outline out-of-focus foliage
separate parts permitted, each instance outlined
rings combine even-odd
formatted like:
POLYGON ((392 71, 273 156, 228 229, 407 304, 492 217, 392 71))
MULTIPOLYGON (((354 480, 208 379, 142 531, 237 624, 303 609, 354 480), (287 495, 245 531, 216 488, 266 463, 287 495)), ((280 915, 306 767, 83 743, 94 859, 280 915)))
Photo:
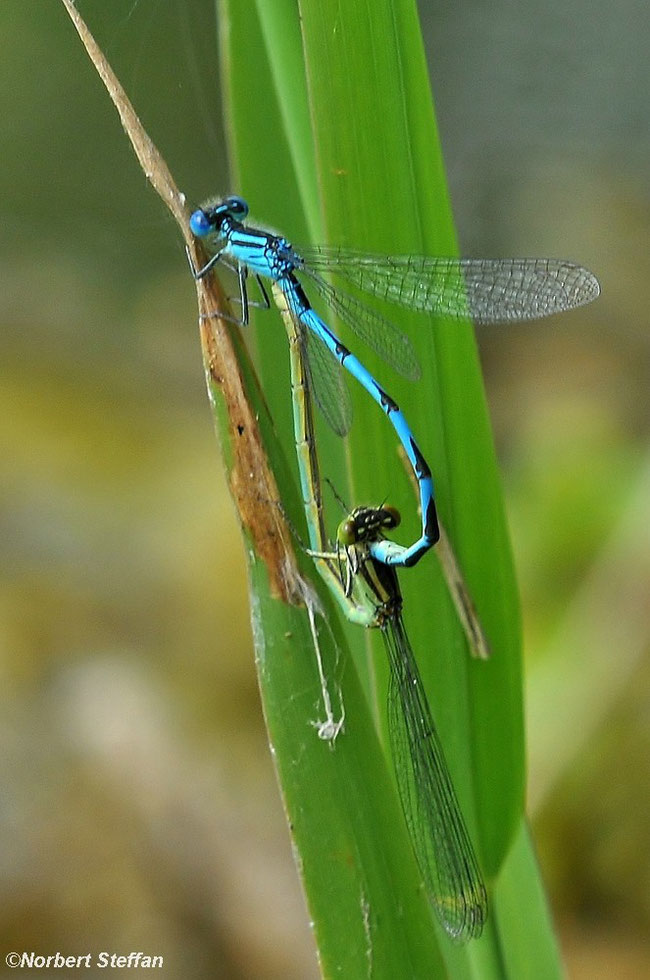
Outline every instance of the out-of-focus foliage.
MULTIPOLYGON (((2 608, 2 917, 3 949, 148 951, 165 955, 171 976, 314 977, 313 951, 263 735, 254 676, 241 546, 223 483, 204 393, 192 292, 176 232, 138 170, 108 101, 59 5, 38 0, 4 0, 0 7, 2 120, 0 259, 2 608)), ((440 14, 424 3, 434 89, 462 243, 474 254, 563 254, 589 264, 603 279, 599 304, 548 325, 480 336, 522 590, 529 658, 531 790, 535 833, 574 976, 647 975, 643 947, 649 926, 648 755, 648 531, 648 253, 648 76, 638 39, 649 35, 644 5, 588 6, 573 0, 560 7, 493 5, 440 14)), ((78 0, 81 8, 181 185, 192 198, 230 189, 219 123, 212 0, 78 0)))

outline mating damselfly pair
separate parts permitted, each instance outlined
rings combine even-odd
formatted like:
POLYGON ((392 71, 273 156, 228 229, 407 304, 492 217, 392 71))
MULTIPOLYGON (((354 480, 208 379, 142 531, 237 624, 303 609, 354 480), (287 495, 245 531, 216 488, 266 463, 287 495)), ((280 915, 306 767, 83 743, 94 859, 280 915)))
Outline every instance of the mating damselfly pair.
POLYGON ((411 342, 389 320, 351 295, 334 288, 322 273, 338 275, 362 291, 418 311, 458 318, 469 317, 476 323, 513 322, 543 317, 582 305, 598 297, 599 283, 590 271, 572 263, 553 259, 463 259, 410 256, 382 257, 334 247, 312 246, 295 249, 286 239, 245 224, 249 205, 240 197, 229 197, 195 210, 190 219, 191 230, 214 254, 204 268, 194 272, 200 278, 220 262, 237 271, 243 324, 248 322, 249 305, 247 279, 251 273, 257 280, 265 305, 269 305, 264 279, 278 284, 290 312, 300 326, 314 396, 330 426, 341 436, 349 430, 351 419, 350 401, 338 366, 343 366, 365 389, 390 419, 418 481, 422 524, 420 538, 407 548, 383 540, 369 546, 372 556, 383 563, 408 566, 415 564, 439 537, 431 471, 398 405, 315 311, 302 288, 299 275, 307 277, 334 313, 398 371, 413 380, 421 373, 411 342))
POLYGON ((412 566, 437 542, 440 531, 434 500, 431 471, 401 410, 365 367, 312 308, 299 277, 307 279, 339 318, 403 375, 415 380, 420 372, 410 341, 377 311, 335 288, 325 276, 340 276, 359 291, 424 312, 485 323, 527 321, 580 306, 596 298, 600 290, 595 276, 578 264, 549 259, 463 259, 410 256, 384 257, 324 246, 296 249, 284 238, 245 224, 249 206, 238 196, 208 203, 191 215, 190 228, 214 253, 208 264, 193 273, 200 279, 220 262, 235 270, 238 277, 242 324, 249 320, 248 275, 256 277, 265 307, 271 305, 263 280, 270 281, 290 336, 294 424, 310 548, 319 571, 351 621, 382 631, 390 668, 388 716, 390 742, 403 811, 428 894, 446 931, 461 942, 480 935, 487 913, 487 894, 457 799, 414 656, 402 620, 402 601, 395 566, 412 566), (356 507, 339 529, 336 549, 332 551, 325 533, 310 401, 312 393, 331 427, 342 436, 349 430, 352 411, 339 367, 347 369, 381 407, 393 425, 418 484, 421 519, 420 539, 405 547, 384 536, 397 525, 397 513, 390 507, 356 507))

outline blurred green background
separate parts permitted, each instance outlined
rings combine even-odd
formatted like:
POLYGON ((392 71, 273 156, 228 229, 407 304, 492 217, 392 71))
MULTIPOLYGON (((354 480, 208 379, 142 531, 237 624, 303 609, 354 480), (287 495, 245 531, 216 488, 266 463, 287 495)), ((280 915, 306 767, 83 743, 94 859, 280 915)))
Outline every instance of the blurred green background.
MULTIPOLYGON (((177 231, 139 170, 115 113, 57 0, 5 0, 0 4, 2 152, 0 159, 0 342, 2 346, 0 518, 3 526, 0 861, 2 959, 9 950, 146 952, 165 956, 166 976, 304 979, 317 976, 313 946, 264 734, 254 670, 242 549, 217 450, 204 389, 192 284, 177 231)), ((481 332, 479 338, 506 494, 525 616, 531 819, 570 976, 650 976, 650 664, 650 491, 649 388, 650 224, 647 42, 650 8, 628 0, 614 7, 599 0, 441 5, 422 1, 421 14, 462 250, 469 255, 558 255, 582 261, 600 276, 604 293, 597 304, 547 324, 481 332)), ((221 128, 214 0, 79 0, 79 6, 190 201, 230 190, 221 128)))

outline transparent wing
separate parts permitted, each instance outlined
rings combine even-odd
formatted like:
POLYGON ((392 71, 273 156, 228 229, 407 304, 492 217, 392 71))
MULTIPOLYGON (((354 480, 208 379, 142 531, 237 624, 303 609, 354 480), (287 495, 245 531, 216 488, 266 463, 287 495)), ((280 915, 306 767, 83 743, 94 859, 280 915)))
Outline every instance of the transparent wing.
POLYGON ((429 896, 447 932, 461 942, 479 936, 487 915, 487 895, 470 839, 467 832, 411 647, 401 619, 398 615, 390 619, 382 629, 390 663, 390 679, 388 701, 389 736, 402 806, 414 849, 429 896))
POLYGON ((309 246, 298 252, 307 269, 319 272, 332 271, 367 293, 412 309, 454 317, 469 317, 477 323, 489 323, 525 321, 572 309, 594 300, 600 293, 599 281, 588 269, 567 261, 543 258, 485 259, 462 259, 421 256, 399 256, 389 257, 362 253, 337 247, 309 246))
POLYGON ((312 280, 317 290, 329 306, 351 329, 359 337, 399 373, 411 380, 418 380, 421 372, 415 352, 408 337, 391 322, 376 311, 366 306, 354 297, 335 288, 318 274, 309 265, 301 266, 301 271, 312 280))
POLYGON ((290 296, 284 296, 301 340, 310 389, 316 402, 333 431, 340 436, 345 436, 349 431, 352 420, 352 404, 340 364, 322 341, 304 328, 294 308, 290 296))

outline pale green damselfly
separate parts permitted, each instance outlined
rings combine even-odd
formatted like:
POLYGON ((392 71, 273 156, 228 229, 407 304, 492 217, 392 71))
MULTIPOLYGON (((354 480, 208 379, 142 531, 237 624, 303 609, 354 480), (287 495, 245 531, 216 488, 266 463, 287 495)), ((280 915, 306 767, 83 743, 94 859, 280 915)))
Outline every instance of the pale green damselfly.
MULTIPOLYGON (((487 894, 479 867, 464 821, 418 669, 402 618, 402 597, 395 569, 371 558, 369 543, 383 538, 383 531, 395 526, 400 518, 392 507, 356 508, 339 527, 337 550, 329 548, 324 521, 319 466, 315 443, 309 375, 303 350, 305 338, 287 306, 281 291, 273 286, 274 297, 282 315, 289 338, 294 431, 310 551, 319 572, 347 618, 354 623, 381 630, 389 662, 388 731, 399 794, 413 849, 431 902, 448 935, 462 942, 480 936, 487 914, 487 894)), ((488 649, 455 560, 451 562, 447 576, 458 609, 460 585, 462 619, 473 651, 485 656, 488 649)))

